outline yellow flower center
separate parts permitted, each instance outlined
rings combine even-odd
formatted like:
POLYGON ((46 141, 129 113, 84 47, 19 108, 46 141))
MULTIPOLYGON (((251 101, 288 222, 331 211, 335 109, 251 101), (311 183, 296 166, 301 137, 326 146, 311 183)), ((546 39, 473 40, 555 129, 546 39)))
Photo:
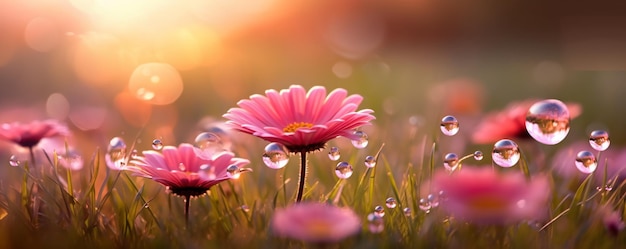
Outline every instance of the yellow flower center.
POLYGON ((310 128, 314 125, 312 123, 302 122, 294 122, 288 125, 284 128, 283 129, 284 132, 294 132, 299 129, 302 128, 310 128))

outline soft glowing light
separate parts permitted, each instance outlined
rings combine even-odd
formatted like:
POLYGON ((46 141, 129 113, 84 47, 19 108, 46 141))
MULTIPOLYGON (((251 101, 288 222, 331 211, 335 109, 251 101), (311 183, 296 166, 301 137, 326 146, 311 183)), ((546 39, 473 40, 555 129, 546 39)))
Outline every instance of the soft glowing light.
POLYGON ((46 104, 46 110, 49 116, 56 119, 61 120, 65 119, 69 115, 70 106, 69 102, 65 96, 59 93, 52 93, 48 98, 46 104))
POLYGON ((166 105, 175 102, 181 94, 183 89, 183 84, 181 76, 175 68, 168 64, 162 63, 146 63, 137 67, 132 74, 129 81, 129 89, 138 99, 147 101, 147 102, 158 105, 166 105))
POLYGON ((109 84, 113 81, 118 80, 122 73, 132 70, 128 63, 121 58, 121 46, 120 42, 115 36, 107 34, 92 32, 84 34, 80 35, 80 42, 75 49, 73 60, 74 70, 79 79, 83 82, 95 85, 100 85, 109 84))
POLYGON ((121 114, 125 121, 132 125, 137 127, 141 127, 145 126, 148 122, 152 114, 152 105, 136 98, 130 93, 126 91, 120 93, 115 97, 114 102, 116 108, 121 114))
POLYGON ((41 52, 46 52, 50 50, 55 47, 58 43, 61 36, 59 31, 55 24, 51 21, 47 19, 43 18, 33 18, 27 25, 24 32, 24 37, 27 45, 32 49, 41 52))

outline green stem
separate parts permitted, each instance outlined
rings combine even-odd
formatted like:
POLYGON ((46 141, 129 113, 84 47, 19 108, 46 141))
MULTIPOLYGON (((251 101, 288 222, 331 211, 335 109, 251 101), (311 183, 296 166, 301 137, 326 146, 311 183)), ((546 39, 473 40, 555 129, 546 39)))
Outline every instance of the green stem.
POLYGON ((306 183, 307 167, 307 159, 306 161, 307 152, 303 150, 300 153, 301 160, 300 165, 300 170, 297 195, 296 199, 296 203, 302 202, 301 201, 303 196, 305 181, 306 183))
POLYGON ((185 208, 184 206, 185 223, 186 228, 190 227, 189 226, 189 213, 190 199, 190 195, 186 195, 184 196, 184 200, 185 208))

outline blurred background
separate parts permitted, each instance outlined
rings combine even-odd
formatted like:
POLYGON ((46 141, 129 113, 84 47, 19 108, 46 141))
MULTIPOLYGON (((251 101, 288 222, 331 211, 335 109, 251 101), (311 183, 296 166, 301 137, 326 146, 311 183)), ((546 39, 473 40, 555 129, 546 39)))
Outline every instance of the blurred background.
POLYGON ((361 108, 375 109, 377 124, 385 128, 392 124, 433 122, 436 126, 442 116, 449 114, 459 115, 462 121, 504 108, 508 103, 526 99, 554 98, 583 104, 583 112, 572 124, 571 139, 585 138, 592 129, 606 129, 615 144, 626 142, 625 119, 621 117, 626 91, 626 1, 555 1, 549 2, 478 0, 294 1, 268 0, 197 0, 179 1, 157 0, 0 0, 0 122, 53 118, 66 122, 78 137, 86 138, 96 146, 105 146, 112 136, 134 137, 142 126, 141 137, 162 139, 165 144, 188 142, 208 123, 224 120, 220 117, 239 100, 268 89, 283 89, 294 83, 306 86, 322 85, 330 89, 341 87, 365 97, 361 108))

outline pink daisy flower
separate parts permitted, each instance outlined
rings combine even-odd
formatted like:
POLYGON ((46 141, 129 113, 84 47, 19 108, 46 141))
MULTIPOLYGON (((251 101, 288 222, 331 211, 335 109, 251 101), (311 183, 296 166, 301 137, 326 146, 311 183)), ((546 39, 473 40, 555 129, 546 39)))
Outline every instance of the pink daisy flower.
POLYGON ((438 172, 433 179, 432 185, 433 189, 443 191, 446 199, 439 205, 457 219, 480 224, 503 224, 512 223, 524 220, 534 220, 541 219, 546 215, 549 189, 548 180, 544 177, 537 177, 528 182, 520 172, 511 172, 500 174, 489 167, 477 168, 465 167, 460 171, 451 175, 447 172, 443 171, 438 172))
POLYGON ((173 194, 186 197, 191 196, 199 196, 204 194, 213 186, 221 182, 232 178, 227 171, 229 166, 235 165, 239 168, 250 163, 247 159, 235 158, 233 153, 224 151, 223 152, 215 153, 200 150, 187 143, 182 143, 178 147, 170 146, 164 146, 160 152, 151 150, 143 151, 143 156, 136 156, 125 169, 134 172, 136 175, 151 179, 167 187, 173 194))
MULTIPOLYGON (((495 112, 488 115, 478 124, 472 136, 473 142, 481 144, 492 143, 504 138, 512 138, 510 139, 530 137, 527 132, 525 125, 526 115, 531 106, 539 100, 526 100, 519 102, 514 102, 510 104, 503 110, 499 112, 495 112)), ((571 118, 575 118, 581 114, 582 110, 581 106, 576 103, 566 103, 571 118)))
POLYGON ((293 85, 288 89, 284 89, 279 92, 275 90, 266 90, 265 95, 253 94, 249 99, 238 101, 239 108, 232 108, 223 116, 230 120, 226 123, 238 131, 250 134, 271 142, 275 142, 285 145, 290 152, 309 152, 323 148, 326 142, 339 136, 356 139, 353 133, 354 129, 363 125, 368 125, 371 120, 375 119, 370 109, 356 110, 364 97, 359 95, 347 95, 347 90, 339 88, 334 90, 327 95, 326 89, 321 86, 312 87, 308 92, 301 86, 293 85))
POLYGON ((59 123, 55 120, 50 120, 40 121, 36 120, 26 124, 16 122, 12 123, 5 123, 0 126, 0 140, 10 141, 23 147, 31 148, 37 145, 43 138, 47 138, 59 136, 69 136, 69 131, 66 126, 59 123))
POLYGON ((338 242, 359 232, 361 228, 360 218, 351 209, 344 207, 339 207, 317 203, 299 203, 283 209, 277 209, 272 219, 272 230, 277 236, 309 242, 320 243, 325 243, 338 242))

